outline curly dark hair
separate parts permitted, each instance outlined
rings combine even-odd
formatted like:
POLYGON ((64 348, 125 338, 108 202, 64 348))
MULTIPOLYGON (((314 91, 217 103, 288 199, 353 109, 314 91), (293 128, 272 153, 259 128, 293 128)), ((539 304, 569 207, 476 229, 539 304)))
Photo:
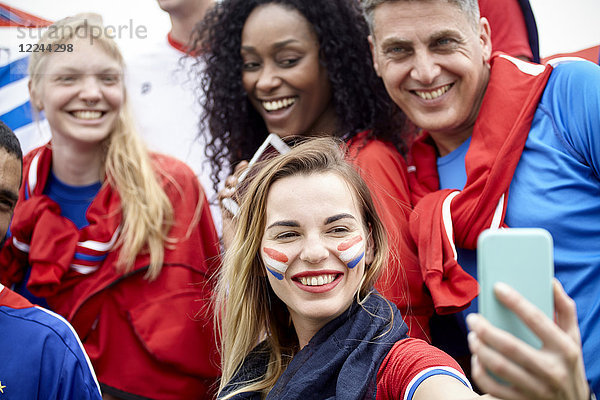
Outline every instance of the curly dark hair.
POLYGON ((224 165, 234 165, 239 161, 249 159, 267 136, 268 132, 263 120, 250 102, 242 84, 242 58, 240 53, 242 31, 249 14, 259 5, 273 3, 297 10, 309 21, 318 37, 321 63, 325 65, 332 88, 332 100, 340 124, 335 135, 346 140, 352 138, 356 133, 372 128, 371 136, 390 141, 403 153, 405 149, 403 134, 405 122, 404 115, 389 98, 381 81, 375 74, 367 38, 368 28, 356 0, 330 0, 324 1, 302 0, 223 0, 215 5, 194 30, 193 51, 201 55, 201 62, 197 63, 203 94, 202 105, 205 111, 201 124, 210 136, 207 140, 206 155, 211 161, 213 168, 211 177, 216 188, 224 165))

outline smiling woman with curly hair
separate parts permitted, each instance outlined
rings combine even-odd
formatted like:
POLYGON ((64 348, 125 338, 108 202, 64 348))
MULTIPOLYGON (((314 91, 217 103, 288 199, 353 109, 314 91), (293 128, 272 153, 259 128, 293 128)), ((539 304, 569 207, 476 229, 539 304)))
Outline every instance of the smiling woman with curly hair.
MULTIPOLYGON (((332 132, 320 132, 338 137, 349 138, 364 130, 372 129, 372 136, 392 141, 401 149, 403 142, 401 136, 403 118, 386 94, 385 89, 373 70, 367 37, 368 30, 358 7, 352 1, 338 0, 323 2, 309 2, 301 0, 274 1, 270 0, 226 0, 217 4, 198 28, 198 37, 205 37, 204 42, 196 41, 196 47, 210 50, 204 53, 206 64, 202 83, 206 96, 205 102, 206 114, 204 118, 212 135, 209 149, 212 161, 219 169, 224 167, 223 159, 233 163, 250 158, 269 132, 269 125, 251 103, 251 95, 244 86, 243 80, 245 60, 240 51, 242 46, 242 33, 249 15, 257 8, 270 4, 277 4, 288 10, 294 10, 306 19, 317 43, 320 65, 325 69, 330 85, 331 102, 337 118, 336 125, 332 132)), ((279 132, 280 136, 308 134, 302 131, 294 132, 284 130, 279 132)), ((272 38, 275 43, 280 38, 272 38)))
MULTIPOLYGON (((210 133, 206 154, 212 162, 212 177, 216 187, 223 170, 251 157, 270 132, 282 137, 297 136, 332 136, 342 139, 347 145, 346 155, 367 181, 385 225, 395 258, 377 286, 389 298, 396 302, 406 317, 413 336, 426 337, 429 316, 432 312, 431 303, 424 290, 420 271, 407 271, 401 267, 400 258, 410 257, 403 240, 409 203, 405 162, 401 154, 404 148, 405 117, 390 100, 382 83, 374 71, 367 38, 368 29, 357 2, 348 0, 332 0, 321 2, 298 0, 225 0, 216 4, 195 30, 195 48, 202 56, 197 68, 202 79, 204 116, 202 123, 210 133)), ((236 183, 235 177, 229 177, 220 198, 231 196, 236 183)), ((224 233, 231 219, 224 214, 224 233)))

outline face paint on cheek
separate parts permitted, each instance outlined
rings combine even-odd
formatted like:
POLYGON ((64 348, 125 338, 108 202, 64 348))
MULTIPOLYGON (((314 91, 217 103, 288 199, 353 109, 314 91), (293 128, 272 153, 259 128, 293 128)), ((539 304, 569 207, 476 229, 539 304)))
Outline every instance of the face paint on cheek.
POLYGON ((360 234, 338 245, 337 250, 340 252, 339 257, 343 262, 347 264, 348 268, 353 269, 361 261, 364 256, 363 240, 360 234))
POLYGON ((279 280, 283 280, 286 271, 288 267, 288 258, 285 254, 273 249, 264 247, 263 249, 264 257, 264 261, 266 265, 266 269, 276 278, 279 280))

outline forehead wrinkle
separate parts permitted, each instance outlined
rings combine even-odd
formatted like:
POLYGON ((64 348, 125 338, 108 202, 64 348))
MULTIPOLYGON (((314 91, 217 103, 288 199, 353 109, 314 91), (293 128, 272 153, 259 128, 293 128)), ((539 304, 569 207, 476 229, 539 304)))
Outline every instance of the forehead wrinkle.
POLYGON ((443 30, 436 32, 432 33, 429 38, 430 41, 434 41, 438 39, 450 36, 459 37, 463 37, 464 35, 459 31, 455 29, 443 29, 443 30))
MULTIPOLYGON (((459 30, 453 29, 444 29, 433 33, 426 39, 430 42, 449 36, 460 37, 464 37, 459 30)), ((405 39, 400 37, 390 37, 383 40, 382 46, 396 45, 407 46, 414 46, 414 41, 409 39, 405 39)))
POLYGON ((399 38, 397 37, 391 37, 384 39, 381 43, 381 47, 386 47, 394 45, 407 46, 412 47, 414 43, 412 40, 399 38))

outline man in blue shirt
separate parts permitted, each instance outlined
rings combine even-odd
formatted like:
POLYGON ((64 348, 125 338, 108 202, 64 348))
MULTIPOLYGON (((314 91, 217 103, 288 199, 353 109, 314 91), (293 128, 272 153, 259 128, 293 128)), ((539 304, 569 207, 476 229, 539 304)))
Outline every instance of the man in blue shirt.
MULTIPOLYGON (((538 227, 547 229, 554 238, 555 275, 576 303, 586 372, 594 393, 600 394, 600 193, 600 68, 593 63, 577 61, 550 66, 529 63, 501 54, 492 54, 489 22, 481 17, 475 0, 430 1, 364 0, 365 13, 370 24, 374 66, 382 78, 390 96, 422 133, 412 146, 409 175, 414 210, 410 228, 417 245, 421 267, 438 314, 451 314, 466 308, 477 295, 475 251, 479 234, 486 228, 513 227, 538 227)), ((464 327, 464 314, 458 316, 464 327)))
MULTIPOLYGON (((31 304, 27 300, 0 284, 0 399, 101 399, 101 393, 92 367, 80 341, 70 324, 59 315, 31 304)), ((4 123, 0 122, 0 237, 5 237, 18 196, 22 172, 22 155, 19 143, 15 135, 4 123)))

